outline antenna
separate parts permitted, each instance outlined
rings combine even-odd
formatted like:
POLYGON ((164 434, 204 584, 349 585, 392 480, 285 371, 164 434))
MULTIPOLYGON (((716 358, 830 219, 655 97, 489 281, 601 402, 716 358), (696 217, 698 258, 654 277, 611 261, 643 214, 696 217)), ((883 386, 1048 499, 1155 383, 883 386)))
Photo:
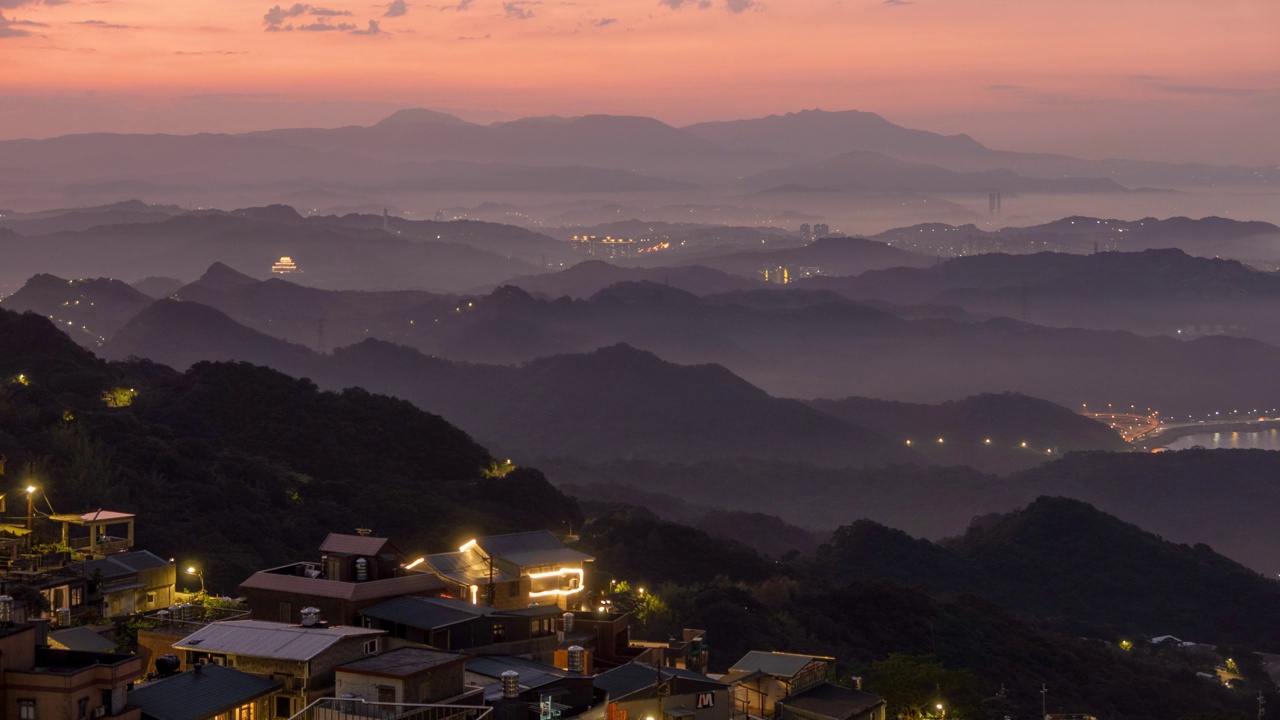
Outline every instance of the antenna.
POLYGON ((325 329, 325 322, 323 318, 318 320, 318 334, 317 347, 320 354, 326 354, 325 329))

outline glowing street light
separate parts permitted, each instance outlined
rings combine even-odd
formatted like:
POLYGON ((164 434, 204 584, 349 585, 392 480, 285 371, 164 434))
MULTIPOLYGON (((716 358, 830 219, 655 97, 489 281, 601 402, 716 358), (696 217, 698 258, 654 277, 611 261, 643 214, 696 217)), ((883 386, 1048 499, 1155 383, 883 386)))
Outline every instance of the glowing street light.
POLYGON ((28 504, 26 530, 31 531, 33 527, 33 518, 34 510, 33 506, 34 498, 34 494, 37 489, 34 485, 28 485, 25 490, 27 495, 28 504))
POLYGON ((186 573, 197 576, 200 581, 200 590, 202 595, 208 594, 206 592, 204 580, 202 571, 194 566, 190 566, 186 569, 186 573))

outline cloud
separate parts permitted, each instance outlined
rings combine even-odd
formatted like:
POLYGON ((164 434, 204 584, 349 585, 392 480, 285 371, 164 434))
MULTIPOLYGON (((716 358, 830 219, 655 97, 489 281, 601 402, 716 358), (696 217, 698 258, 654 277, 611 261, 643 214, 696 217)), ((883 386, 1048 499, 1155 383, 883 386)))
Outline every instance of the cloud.
POLYGON ((730 12, 736 14, 740 14, 753 7, 758 7, 756 0, 726 0, 726 9, 730 12))
POLYGON ((491 33, 480 36, 458 36, 457 40, 462 41, 471 41, 488 40, 492 37, 491 33))
POLYGON ((91 26, 103 29, 129 29, 131 26, 110 23, 100 20, 94 19, 92 20, 79 21, 72 23, 74 24, 91 26))
MULTIPOLYGON (((300 3, 296 3, 287 8, 277 5, 269 9, 263 16, 263 23, 268 26, 268 30, 279 30, 287 19, 308 15, 315 17, 326 18, 340 16, 351 16, 351 11, 337 10, 300 3)), ((322 24, 324 20, 299 28, 303 29, 312 28, 316 25, 322 24)), ((340 26, 330 26, 334 29, 340 26)))
POLYGON ((367 29, 363 30, 350 30, 351 34, 358 35, 374 36, 384 34, 380 27, 379 21, 375 20, 369 20, 367 29))
POLYGON ((894 6, 904 6, 912 4, 911 0, 883 0, 883 5, 894 6))
POLYGON ((700 9, 706 9, 712 6, 711 0, 659 0, 659 4, 667 7, 673 10, 679 10, 687 6, 692 7, 696 7, 700 9))
POLYGON ((12 21, 8 19, 0 12, 0 39, 20 37, 27 37, 31 35, 30 32, 19 27, 13 27, 24 23, 17 21, 12 21))
POLYGON ((470 6, 474 0, 460 0, 455 7, 457 11, 463 11, 468 10, 470 6))
POLYGON ((0 9, 14 9, 25 6, 34 5, 39 5, 54 6, 66 4, 69 0, 0 0, 0 9))
POLYGON ((383 16, 390 18, 399 17, 407 14, 408 10, 408 6, 405 0, 392 0, 383 16))
POLYGON ((518 0, 513 2, 503 2, 503 9, 508 17, 521 20, 525 20, 534 17, 533 11, 525 6, 532 4, 523 0, 518 0))
POLYGON ((172 54, 182 56, 209 56, 211 55, 222 56, 246 55, 247 53, 243 51, 218 51, 174 51, 172 54))
POLYGON ((324 32, 333 31, 348 32, 356 30, 357 26, 351 23, 341 23, 334 25, 325 20, 321 19, 313 23, 298 26, 296 29, 300 31, 311 32, 324 32))
POLYGON ((609 25, 613 24, 617 22, 617 18, 605 18, 594 21, 592 24, 596 27, 605 27, 609 25))
POLYGON ((1248 88, 1217 86, 1187 85, 1159 83, 1155 83, 1154 87, 1167 93, 1195 95, 1205 95, 1229 97, 1250 97, 1260 94, 1259 90, 1248 88))

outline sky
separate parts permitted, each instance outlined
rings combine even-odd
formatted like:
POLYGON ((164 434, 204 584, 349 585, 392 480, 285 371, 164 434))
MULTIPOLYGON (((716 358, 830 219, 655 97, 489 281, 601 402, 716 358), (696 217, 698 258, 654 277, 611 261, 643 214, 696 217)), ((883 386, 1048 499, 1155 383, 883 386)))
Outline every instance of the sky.
POLYGON ((0 138, 45 137, 78 132, 236 132, 276 127, 369 124, 403 107, 430 107, 481 123, 530 115, 628 114, 650 116, 677 125, 707 120, 755 117, 812 108, 872 111, 912 128, 965 133, 997 148, 1067 152, 1085 157, 1136 157, 1215 162, 1280 163, 1280 2, 1270 0, 454 0, 450 3, 337 0, 281 4, 252 0, 0 0, 0 138))

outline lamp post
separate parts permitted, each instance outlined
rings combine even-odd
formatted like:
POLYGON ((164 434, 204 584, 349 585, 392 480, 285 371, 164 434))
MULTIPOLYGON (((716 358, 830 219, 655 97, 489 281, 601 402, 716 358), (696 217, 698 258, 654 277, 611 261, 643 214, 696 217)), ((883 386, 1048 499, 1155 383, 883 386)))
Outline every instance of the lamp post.
POLYGON ((186 570, 187 573, 198 577, 200 581, 200 591, 202 595, 207 595, 202 570, 199 569, 193 566, 189 566, 186 570))
POLYGON ((26 530, 31 531, 33 527, 33 517, 34 511, 33 507, 34 499, 34 494, 37 488, 33 485, 29 485, 25 488, 27 496, 27 517, 26 530))

